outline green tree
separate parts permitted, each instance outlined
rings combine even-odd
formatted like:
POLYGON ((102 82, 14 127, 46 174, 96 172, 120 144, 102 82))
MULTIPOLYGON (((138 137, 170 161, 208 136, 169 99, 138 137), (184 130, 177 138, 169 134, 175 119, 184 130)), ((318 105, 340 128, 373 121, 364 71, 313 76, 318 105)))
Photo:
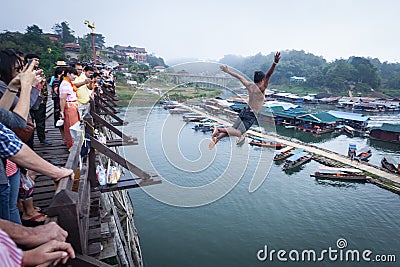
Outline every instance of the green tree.
POLYGON ((352 57, 349 59, 349 63, 357 70, 356 76, 357 82, 365 84, 371 87, 372 88, 378 88, 380 85, 380 79, 378 75, 377 70, 368 59, 360 57, 352 57))
POLYGON ((58 23, 53 26, 53 31, 59 36, 59 40, 63 43, 69 43, 77 41, 74 35, 74 32, 70 27, 68 23, 69 22, 64 21, 59 24, 58 23))
POLYGON ((155 66, 162 66, 167 67, 167 66, 164 61, 164 59, 160 57, 156 57, 155 55, 151 54, 149 55, 147 55, 147 62, 150 66, 152 68, 155 66))

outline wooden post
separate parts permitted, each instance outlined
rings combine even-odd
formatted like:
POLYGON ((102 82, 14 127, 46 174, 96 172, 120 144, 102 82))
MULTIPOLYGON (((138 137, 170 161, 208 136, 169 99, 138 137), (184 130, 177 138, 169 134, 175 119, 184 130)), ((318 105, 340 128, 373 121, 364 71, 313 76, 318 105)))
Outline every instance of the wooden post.
MULTIPOLYGON (((88 157, 88 179, 90 182, 90 187, 94 187, 98 186, 98 183, 96 173, 96 154, 94 148, 90 148, 90 151, 88 157)), ((85 133, 89 134, 92 137, 94 137, 94 127, 93 118, 90 113, 87 113, 84 118, 85 124, 85 133)), ((91 112, 93 109, 94 103, 92 100, 90 104, 91 108, 91 112)))
POLYGON ((48 215, 51 217, 58 216, 58 223, 64 230, 68 232, 67 242, 71 243, 76 253, 84 254, 84 246, 82 242, 86 238, 82 238, 84 234, 82 230, 79 211, 78 204, 78 193, 66 189, 61 191, 55 195, 51 204, 48 209, 48 215))

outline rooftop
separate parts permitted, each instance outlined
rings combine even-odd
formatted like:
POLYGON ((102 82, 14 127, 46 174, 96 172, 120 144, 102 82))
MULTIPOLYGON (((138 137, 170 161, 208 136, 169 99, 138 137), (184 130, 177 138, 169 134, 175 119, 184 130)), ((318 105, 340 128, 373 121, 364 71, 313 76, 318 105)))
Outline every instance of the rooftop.
POLYGON ((370 120, 369 117, 365 116, 362 114, 346 112, 338 111, 328 111, 329 114, 337 118, 341 119, 350 120, 354 121, 367 122, 370 120))

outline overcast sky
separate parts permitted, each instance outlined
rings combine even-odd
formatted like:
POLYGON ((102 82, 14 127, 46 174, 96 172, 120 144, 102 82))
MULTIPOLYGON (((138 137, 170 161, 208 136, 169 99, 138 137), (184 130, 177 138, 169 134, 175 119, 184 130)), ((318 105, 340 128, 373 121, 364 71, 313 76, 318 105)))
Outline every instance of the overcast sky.
POLYGON ((168 60, 178 58, 219 59, 228 54, 233 54, 246 56, 258 53, 267 54, 288 49, 303 50, 323 57, 329 61, 350 56, 361 56, 378 58, 382 61, 400 62, 400 1, 396 0, 242 0, 149 0, 104 0, 63 1, 45 0, 35 1, 16 0, 8 2, 0 17, 0 30, 25 32, 26 26, 36 24, 46 32, 50 32, 55 23, 67 21, 78 37, 88 33, 89 29, 82 23, 86 19, 96 24, 95 31, 104 35, 107 47, 117 44, 145 47, 147 51, 168 60))

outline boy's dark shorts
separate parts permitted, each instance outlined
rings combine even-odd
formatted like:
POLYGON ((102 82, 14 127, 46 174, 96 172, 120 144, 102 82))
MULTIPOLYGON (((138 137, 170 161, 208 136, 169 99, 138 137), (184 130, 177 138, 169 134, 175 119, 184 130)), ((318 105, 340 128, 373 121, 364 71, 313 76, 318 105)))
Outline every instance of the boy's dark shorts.
POLYGON ((239 130, 243 135, 252 125, 253 125, 256 120, 257 119, 255 113, 250 110, 251 109, 247 106, 243 108, 239 114, 239 116, 235 122, 232 127, 239 130))

